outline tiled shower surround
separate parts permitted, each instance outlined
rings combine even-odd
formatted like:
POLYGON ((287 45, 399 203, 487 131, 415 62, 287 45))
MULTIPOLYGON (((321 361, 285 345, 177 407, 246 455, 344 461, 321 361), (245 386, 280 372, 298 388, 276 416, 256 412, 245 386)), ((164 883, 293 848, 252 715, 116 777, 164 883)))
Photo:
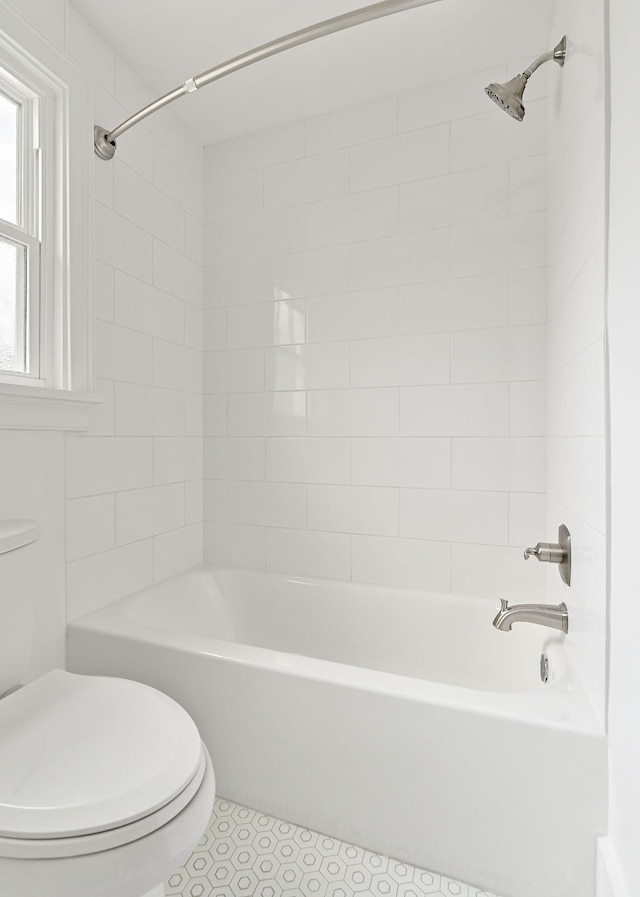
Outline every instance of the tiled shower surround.
POLYGON ((492 106, 482 86, 522 68, 520 59, 507 65, 208 147, 205 154, 205 557, 212 561, 285 572, 416 588, 518 598, 540 596, 545 579, 537 564, 523 565, 521 548, 544 538, 546 474, 546 194, 547 102, 544 76, 529 86, 526 131, 492 106))
MULTIPOLYGON (((70 619, 202 561, 202 206, 202 148, 170 111, 166 109, 126 140, 111 164, 95 159, 95 242, 96 372, 102 401, 89 434, 66 438, 67 611, 70 619)), ((95 77, 95 121, 114 121, 153 98, 153 92, 70 5, 66 17, 67 51, 95 77)))
POLYGON ((165 885, 165 897, 424 897, 496 897, 488 892, 452 879, 393 860, 219 798, 215 802, 209 826, 187 863, 173 874, 165 885))
POLYGON ((551 603, 566 600, 573 625, 567 645, 573 666, 602 721, 605 717, 607 670, 607 580, 606 417, 607 411, 605 310, 606 278, 606 108, 602 86, 605 81, 604 6, 601 0, 589 0, 577 6, 568 0, 557 4, 552 33, 571 35, 574 45, 590 49, 576 54, 562 72, 554 102, 550 104, 549 173, 548 417, 548 511, 547 532, 554 536, 560 521, 568 526, 577 550, 571 590, 566 589, 557 576, 548 574, 547 595, 551 603))

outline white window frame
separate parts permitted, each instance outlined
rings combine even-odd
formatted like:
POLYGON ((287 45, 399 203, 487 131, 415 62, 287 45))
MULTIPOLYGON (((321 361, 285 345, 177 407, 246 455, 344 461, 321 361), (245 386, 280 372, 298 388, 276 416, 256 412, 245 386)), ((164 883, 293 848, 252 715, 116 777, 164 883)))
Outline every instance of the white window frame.
POLYGON ((40 359, 37 377, 0 372, 0 428, 84 430, 90 425, 93 406, 96 402, 93 357, 92 263, 93 255, 92 200, 92 110, 91 81, 69 57, 54 46, 0 0, 0 67, 36 96, 39 109, 37 142, 40 187, 39 332, 39 346, 30 348, 40 359))
POLYGON ((14 224, 0 219, 0 235, 10 242, 24 246, 26 250, 26 315, 28 323, 26 337, 27 373, 0 371, 0 382, 21 385, 32 385, 45 386, 45 351, 41 344, 40 307, 47 307, 46 280, 41 283, 41 242, 50 240, 52 235, 45 233, 41 213, 41 185, 43 174, 40 169, 40 155, 39 144, 47 129, 44 104, 35 92, 11 73, 4 71, 0 66, 0 91, 20 108, 19 127, 17 131, 20 153, 17 175, 18 221, 14 224))
POLYGON ((42 301, 40 276, 41 244, 37 237, 3 220, 0 223, 0 237, 5 242, 24 246, 26 250, 26 287, 23 300, 19 297, 20 306, 24 303, 27 307, 23 312, 28 322, 26 334, 22 331, 23 342, 28 343, 20 354, 26 354, 29 369, 24 373, 15 371, 0 370, 0 383, 14 383, 18 385, 31 385, 44 386, 45 382, 40 376, 43 363, 41 345, 40 309, 42 301))

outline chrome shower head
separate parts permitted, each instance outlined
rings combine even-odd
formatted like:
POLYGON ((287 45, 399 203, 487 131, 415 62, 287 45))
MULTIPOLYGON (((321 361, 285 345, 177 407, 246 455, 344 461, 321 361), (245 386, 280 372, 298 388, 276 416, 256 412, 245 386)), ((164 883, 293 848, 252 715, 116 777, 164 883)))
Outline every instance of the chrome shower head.
POLYGON ((517 121, 522 122, 525 114, 525 109, 522 100, 523 93, 527 83, 527 79, 524 74, 519 74, 505 84, 492 83, 485 88, 485 91, 490 98, 506 112, 517 121))
POLYGON ((553 60, 561 66, 564 65, 566 54, 566 35, 554 49, 537 58, 523 73, 516 76, 504 84, 492 83, 486 87, 485 91, 489 97, 515 120, 522 122, 525 114, 525 108, 523 102, 523 93, 529 79, 535 70, 546 61, 553 60))

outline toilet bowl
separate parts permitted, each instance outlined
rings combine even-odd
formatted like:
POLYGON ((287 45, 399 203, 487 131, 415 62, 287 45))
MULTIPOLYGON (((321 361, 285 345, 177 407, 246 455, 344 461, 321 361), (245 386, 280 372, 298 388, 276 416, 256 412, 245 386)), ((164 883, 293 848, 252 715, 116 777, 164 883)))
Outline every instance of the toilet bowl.
POLYGON ((187 859, 206 827, 213 806, 215 783, 211 760, 189 715, 167 695, 140 683, 114 678, 76 675, 56 669, 0 700, 0 893, 18 897, 140 897, 162 893, 161 884, 187 859))

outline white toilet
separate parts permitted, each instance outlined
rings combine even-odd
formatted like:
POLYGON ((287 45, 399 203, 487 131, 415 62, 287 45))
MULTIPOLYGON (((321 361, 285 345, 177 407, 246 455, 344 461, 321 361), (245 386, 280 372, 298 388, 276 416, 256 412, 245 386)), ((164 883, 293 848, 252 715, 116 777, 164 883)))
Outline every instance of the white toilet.
POLYGON ((15 897, 153 897, 163 894, 162 883, 184 862, 205 830, 213 805, 215 786, 212 764, 195 725, 184 709, 164 694, 141 683, 115 678, 76 675, 60 670, 51 671, 18 690, 6 693, 18 683, 7 679, 8 672, 19 669, 18 646, 24 644, 24 615, 19 612, 4 620, 0 632, 0 652, 5 652, 0 664, 0 702, 0 894, 15 897))

